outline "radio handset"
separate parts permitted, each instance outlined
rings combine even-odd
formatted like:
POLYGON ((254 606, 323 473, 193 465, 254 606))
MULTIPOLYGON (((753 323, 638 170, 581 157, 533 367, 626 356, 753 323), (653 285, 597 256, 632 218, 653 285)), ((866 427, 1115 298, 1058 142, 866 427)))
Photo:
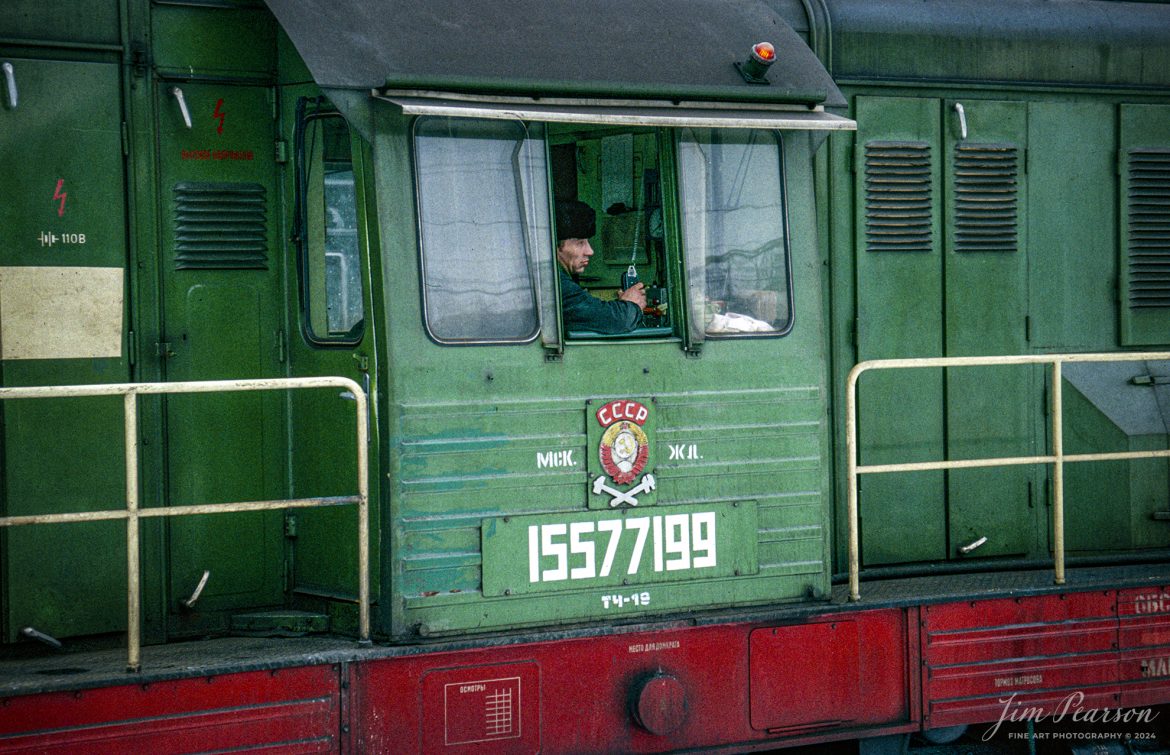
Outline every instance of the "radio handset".
POLYGON ((634 264, 630 264, 626 272, 621 275, 621 288, 626 291, 638 282, 638 273, 634 264))

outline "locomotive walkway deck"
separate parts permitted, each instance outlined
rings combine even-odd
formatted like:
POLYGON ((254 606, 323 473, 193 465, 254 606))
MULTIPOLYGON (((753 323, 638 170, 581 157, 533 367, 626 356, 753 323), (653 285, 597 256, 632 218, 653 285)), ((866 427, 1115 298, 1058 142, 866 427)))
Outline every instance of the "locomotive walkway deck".
POLYGON ((143 647, 141 673, 125 673, 125 649, 119 645, 98 650, 64 648, 58 651, 26 644, 8 651, 8 656, 0 659, 0 698, 134 684, 144 685, 167 680, 215 676, 241 672, 327 664, 353 663, 430 652, 634 632, 742 621, 751 624, 791 624, 832 613, 978 600, 1137 587, 1163 587, 1170 584, 1170 562, 1120 566, 1069 568, 1065 587, 1054 586, 1050 569, 952 574, 864 581, 861 602, 848 602, 848 585, 835 586, 831 600, 698 614, 686 617, 672 616, 656 621, 600 627, 564 628, 553 632, 479 636, 473 639, 442 640, 410 645, 359 645, 354 639, 324 636, 290 638, 227 637, 143 647))

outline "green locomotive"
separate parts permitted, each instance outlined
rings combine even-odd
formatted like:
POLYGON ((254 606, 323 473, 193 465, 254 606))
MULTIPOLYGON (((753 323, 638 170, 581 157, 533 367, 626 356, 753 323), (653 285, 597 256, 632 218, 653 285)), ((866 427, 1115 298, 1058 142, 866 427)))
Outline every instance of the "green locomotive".
MULTIPOLYGON (((207 658, 169 680, 253 671, 215 654, 236 636, 297 635, 260 650, 265 668, 331 670, 338 707, 358 717, 328 741, 333 749, 497 750, 508 737, 465 738, 409 722, 459 690, 477 696, 483 672, 434 682, 462 663, 540 666, 533 709, 515 704, 517 750, 647 750, 859 739, 876 749, 913 731, 995 721, 997 688, 1048 702, 1073 689, 1124 708, 1170 703, 1163 656, 1170 655, 1170 466, 1170 69, 1170 5, 1099 0, 1013 0, 989 16, 975 3, 843 0, 449 4, 250 0, 88 0, 66 4, 11 0, 0 12, 0 182, 0 585, 0 702, 125 685, 121 667, 96 680, 55 673, 48 644, 102 648, 130 630, 132 669, 151 675, 150 648, 205 647, 207 658), (1064 622, 1097 623, 1115 622, 1082 651, 1120 670, 1107 680, 1028 670, 1066 641, 1064 622), (614 705, 575 725, 565 717, 588 693, 553 699, 551 659, 563 654, 576 674, 612 680, 614 705), (983 656, 938 656, 932 639, 997 630, 1017 638, 983 656), (349 666, 423 701, 415 714, 338 681, 349 666), (693 682, 728 665, 732 713, 721 718, 693 682), (986 689, 938 681, 966 663, 996 665, 986 689), (1118 616, 1143 614, 1144 640, 1118 640, 1118 616), (854 386, 858 362, 918 359, 927 365, 879 363, 854 386), (1001 616, 998 600, 1033 600, 1001 616), (1043 625, 1030 646, 1012 632, 1043 625), (23 388, 82 385, 71 395, 23 388)), ((37 728, 0 715, 0 748, 37 728)))

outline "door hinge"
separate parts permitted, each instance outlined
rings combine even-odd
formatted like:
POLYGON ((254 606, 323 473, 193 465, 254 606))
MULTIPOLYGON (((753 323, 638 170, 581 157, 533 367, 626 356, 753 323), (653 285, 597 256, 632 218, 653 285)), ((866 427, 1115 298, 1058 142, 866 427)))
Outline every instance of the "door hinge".
POLYGON ((156 355, 161 358, 169 358, 175 356, 175 352, 171 348, 171 342, 161 341, 155 343, 156 349, 156 355))
POLYGON ((130 152, 129 147, 129 136, 127 123, 124 120, 121 124, 121 139, 122 153, 124 157, 128 157, 130 152))
POLYGON ((283 327, 276 332, 278 359, 278 363, 285 363, 287 359, 287 341, 286 334, 283 327))
POLYGON ((136 335, 132 329, 127 332, 127 356, 130 367, 136 366, 137 358, 136 335))
POLYGON ((295 514, 290 513, 286 515, 284 525, 284 537, 291 539, 295 539, 297 536, 297 518, 295 514))
POLYGON ((276 139, 274 146, 274 152, 275 162, 278 164, 285 164, 288 160, 288 156, 287 141, 284 139, 276 139))

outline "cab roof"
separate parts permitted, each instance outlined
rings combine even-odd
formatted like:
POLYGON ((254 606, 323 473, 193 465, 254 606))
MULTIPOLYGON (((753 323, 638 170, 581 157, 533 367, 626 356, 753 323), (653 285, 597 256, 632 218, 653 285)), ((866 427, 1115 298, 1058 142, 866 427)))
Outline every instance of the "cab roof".
POLYGON ((836 107, 846 102, 818 58, 781 16, 757 0, 265 0, 305 61, 318 85, 329 89, 423 90, 503 95, 779 103, 836 107), (768 74, 768 85, 746 83, 733 64, 746 60, 753 44, 770 41, 778 55, 768 74))

